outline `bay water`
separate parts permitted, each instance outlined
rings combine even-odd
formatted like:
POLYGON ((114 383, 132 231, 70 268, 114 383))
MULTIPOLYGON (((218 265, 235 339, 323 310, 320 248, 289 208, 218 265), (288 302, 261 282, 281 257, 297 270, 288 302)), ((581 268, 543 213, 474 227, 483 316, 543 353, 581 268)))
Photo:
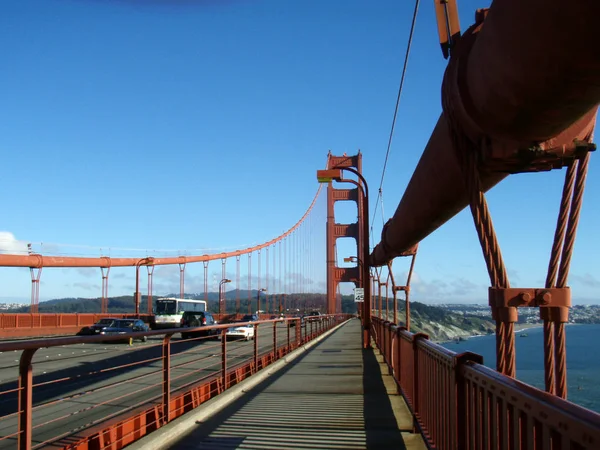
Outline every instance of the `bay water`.
MULTIPOLYGON (((567 357, 567 374, 568 400, 589 409, 600 413, 600 325, 576 325, 566 325, 567 357)), ((515 338, 516 346, 516 375, 519 380, 543 390, 544 386, 544 371, 543 330, 540 326, 516 332, 515 338)), ((470 338, 464 341, 445 343, 441 345, 457 353, 470 351, 483 356, 485 365, 495 369, 496 365, 495 354, 495 334, 470 338)))

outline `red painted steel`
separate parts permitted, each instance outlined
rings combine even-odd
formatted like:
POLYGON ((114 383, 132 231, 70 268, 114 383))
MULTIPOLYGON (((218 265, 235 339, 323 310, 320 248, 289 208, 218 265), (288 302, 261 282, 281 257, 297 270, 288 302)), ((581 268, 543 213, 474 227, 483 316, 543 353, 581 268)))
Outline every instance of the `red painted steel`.
POLYGON ((328 154, 328 169, 317 172, 317 177, 320 181, 329 179, 327 202, 327 306, 329 313, 341 307, 341 300, 337 302, 336 295, 340 281, 350 281, 356 283, 357 279, 364 289, 364 301, 362 305, 363 346, 366 348, 370 346, 371 338, 371 286, 369 282, 369 268, 366 262, 369 255, 369 226, 368 222, 369 202, 368 184, 362 174, 362 155, 360 152, 352 157, 345 155, 338 157, 328 154), (341 274, 348 274, 348 269, 339 269, 336 265, 336 239, 342 236, 356 237, 357 247, 357 258, 361 268, 360 275, 354 279, 341 274), (352 226, 340 226, 335 224, 334 211, 334 203, 338 200, 353 200, 357 202, 359 213, 355 229, 352 233, 348 232, 352 226), (348 182, 357 186, 355 191, 339 189, 333 189, 331 180, 343 183, 348 182), (354 174, 359 180, 344 179, 342 175, 344 170, 354 174), (340 228, 345 229, 345 233, 341 232, 340 228), (356 193, 355 198, 350 194, 356 193))
POLYGON ((472 353, 458 354, 431 342, 426 335, 410 333, 403 328, 373 317, 374 338, 397 383, 399 392, 405 399, 413 416, 416 429, 421 431, 429 446, 441 450, 463 449, 468 450, 511 448, 522 450, 540 450, 554 448, 571 448, 595 450, 600 447, 600 414, 596 413, 501 374, 483 365, 483 357, 472 353))
POLYGON ((37 313, 38 311, 39 297, 40 279, 42 271, 42 267, 36 268, 30 266, 31 279, 32 283, 31 298, 31 313, 37 313))
MULTIPOLYGON (((73 334, 79 331, 83 327, 92 325, 97 322, 102 318, 137 318, 136 314, 119 314, 83 313, 79 314, 67 313, 39 313, 37 314, 25 313, 20 314, 0 313, 0 339, 41 336, 61 334, 73 334)), ((148 320, 150 316, 142 314, 139 317, 143 320, 148 320)))
POLYGON ((262 249, 281 241, 299 227, 304 221, 312 210, 321 191, 320 185, 308 209, 298 222, 283 234, 265 243, 242 250, 209 255, 187 256, 160 258, 122 258, 100 257, 71 257, 36 255, 22 255, 0 254, 0 267, 27 267, 31 268, 54 267, 133 267, 146 264, 161 265, 184 264, 198 262, 205 262, 239 256, 245 254, 250 254, 255 251, 262 249))
MULTIPOLYGON (((338 312, 339 307, 336 296, 339 282, 360 282, 361 274, 358 280, 352 280, 341 276, 336 263, 336 240, 341 237, 352 237, 356 239, 357 250, 356 255, 362 255, 362 237, 364 233, 361 226, 365 219, 362 213, 364 209, 364 184, 361 180, 341 179, 341 173, 337 170, 331 170, 344 168, 352 172, 362 173, 362 152, 352 156, 345 155, 340 156, 328 155, 328 169, 320 172, 322 174, 330 173, 340 178, 334 181, 351 183, 356 185, 356 189, 336 189, 330 181, 327 186, 327 221, 326 225, 327 251, 326 261, 327 279, 327 313, 332 314, 338 312), (351 226, 340 227, 335 221, 334 206, 337 201, 353 201, 357 203, 358 218, 357 222, 351 226)), ((361 260, 365 257, 361 256, 361 260)))
MULTIPOLYGON (((266 349, 258 347, 258 339, 255 340, 250 352, 243 354, 244 346, 229 350, 223 338, 221 345, 221 357, 216 365, 205 367, 198 372, 198 377, 176 389, 172 388, 172 383, 182 377, 194 374, 181 372, 195 360, 173 363, 175 358, 185 354, 188 358, 194 355, 193 348, 174 354, 170 349, 179 343, 206 340, 197 338, 184 341, 171 342, 171 337, 180 330, 133 333, 132 336, 163 337, 162 342, 157 346, 162 348, 161 356, 154 358, 136 360, 137 351, 130 352, 133 362, 92 372, 86 374, 92 378, 106 372, 144 366, 151 362, 161 362, 161 367, 157 371, 134 377, 139 381, 155 373, 162 374, 161 382, 133 390, 137 394, 146 390, 148 398, 132 407, 124 407, 123 411, 95 420, 82 429, 56 431, 57 435, 42 442, 37 441, 35 446, 71 449, 120 449, 147 434, 161 427, 260 370, 305 343, 349 318, 347 315, 325 316, 319 328, 302 339, 290 340, 289 322, 293 321, 297 324, 296 334, 301 327, 298 318, 260 321, 254 324, 273 324, 273 337, 276 338, 276 323, 288 323, 288 339, 280 345, 276 340, 266 349), (158 387, 161 393, 159 397, 153 396, 149 389, 158 387), (205 371, 213 366, 213 372, 206 375, 205 371), (229 358, 236 363, 229 364, 229 358)), ((34 384, 32 358, 37 349, 88 343, 122 340, 124 336, 87 336, 0 343, 0 352, 22 351, 19 370, 18 408, 18 432, 8 436, 0 436, 0 440, 17 437, 19 449, 31 449, 37 428, 70 418, 74 413, 48 419, 43 408, 68 400, 72 397, 82 402, 81 414, 109 403, 114 405, 124 401, 133 393, 129 391, 118 397, 107 395, 108 401, 97 404, 86 403, 85 395, 126 383, 127 380, 91 389, 58 399, 33 406, 32 398, 35 388, 55 384, 60 389, 60 383, 71 380, 70 377, 34 384)), ((223 335, 230 324, 224 324, 195 329, 207 330, 212 329, 220 330, 223 335)), ((13 392, 15 390, 0 392, 0 398, 13 392)), ((155 346, 139 348, 140 354, 155 346)), ((77 382, 83 381, 82 375, 76 375, 77 382)), ((0 419, 7 419, 15 414, 9 414, 0 419)))
POLYGON ((506 168, 515 160, 520 170, 536 170, 536 161, 527 164, 527 157, 542 154, 549 158, 553 154, 566 159, 574 152, 577 140, 589 141, 593 131, 597 106, 600 101, 600 68, 594 22, 600 15, 600 3, 592 1, 566 2, 558 0, 505 0, 493 2, 487 14, 479 14, 477 18, 484 21, 470 28, 457 43, 445 75, 442 93, 445 107, 393 217, 383 229, 381 241, 372 252, 370 264, 382 265, 412 247, 468 205, 468 197, 462 182, 462 173, 451 142, 451 129, 462 133, 473 143, 485 143, 481 150, 488 169, 481 173, 482 191, 486 191, 507 176, 506 168), (515 20, 528 21, 528 26, 515 26, 515 20), (540 34, 539 26, 552 32, 540 34), (449 107, 455 122, 449 123, 449 107))
MULTIPOLYGON (((152 300, 153 284, 153 278, 154 266, 147 266, 148 287, 147 298, 147 314, 152 316, 153 312, 152 300)), ((108 312, 108 303, 106 303, 106 308, 101 312, 106 313, 108 312)), ((108 290, 108 282, 107 286, 106 290, 108 290)))
MULTIPOLYGON (((101 310, 103 314, 108 312, 108 279, 110 272, 110 267, 101 267, 102 285, 101 310)), ((149 271, 149 297, 148 301, 151 302, 151 275, 149 271)))
POLYGON ((185 286, 185 274, 186 262, 183 256, 179 258, 184 260, 183 261, 179 263, 180 283, 180 297, 178 298, 184 298, 185 286))

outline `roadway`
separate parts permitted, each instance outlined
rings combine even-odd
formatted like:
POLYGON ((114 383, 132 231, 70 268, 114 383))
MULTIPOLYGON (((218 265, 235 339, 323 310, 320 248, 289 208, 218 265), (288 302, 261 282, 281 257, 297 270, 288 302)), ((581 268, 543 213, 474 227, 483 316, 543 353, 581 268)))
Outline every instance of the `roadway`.
MULTIPOLYGON (((203 448, 224 450, 243 449, 303 450, 316 449, 395 449, 422 450, 426 448, 419 436, 411 434, 413 423, 412 417, 388 370, 387 365, 378 363, 376 352, 362 349, 361 324, 357 318, 347 322, 311 349, 270 377, 254 387, 212 416, 188 421, 189 428, 167 426, 155 433, 165 442, 164 448, 187 450, 203 448)), ((133 445, 133 449, 143 449, 153 437, 151 433, 147 438, 133 445)))
MULTIPOLYGON (((33 447, 47 445, 86 427, 154 399, 155 403, 160 403, 162 392, 162 338, 153 336, 146 342, 134 342, 132 346, 116 343, 101 343, 79 344, 37 350, 33 359, 34 381, 33 400, 33 447)), ((171 341, 171 392, 177 389, 206 377, 210 378, 221 370, 221 341, 213 339, 182 340, 177 333, 171 341)), ((16 392, 5 392, 18 388, 17 380, 20 351, 0 353, 0 410, 0 449, 14 449, 16 445, 16 433, 18 429, 18 396, 16 392)), ((253 354, 253 341, 227 341, 228 367, 249 359, 253 354)), ((259 327, 258 344, 260 353, 266 353, 272 350, 273 335, 272 324, 259 327)), ((287 344, 287 330, 285 324, 277 324, 278 346, 287 344)), ((295 338, 295 327, 290 328, 290 340, 295 338)))

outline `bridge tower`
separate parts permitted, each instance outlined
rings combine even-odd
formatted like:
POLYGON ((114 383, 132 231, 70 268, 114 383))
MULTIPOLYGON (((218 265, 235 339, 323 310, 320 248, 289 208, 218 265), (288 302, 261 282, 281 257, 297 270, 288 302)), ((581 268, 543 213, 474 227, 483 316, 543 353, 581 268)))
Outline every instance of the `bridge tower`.
MULTIPOLYGON (((336 243, 338 238, 345 237, 353 237, 356 241, 356 255, 343 255, 360 257, 362 246, 363 232, 362 221, 369 219, 363 217, 361 193, 358 187, 353 189, 335 189, 330 181, 327 187, 327 207, 326 240, 327 249, 326 256, 327 284, 327 314, 333 314, 341 312, 341 299, 336 295, 339 282, 353 282, 357 285, 362 286, 360 265, 364 263, 359 259, 357 267, 338 267, 336 263, 336 243), (334 204, 339 201, 354 201, 357 205, 357 222, 349 224, 340 224, 335 222, 334 204)), ((362 155, 359 150, 358 155, 350 156, 345 155, 339 156, 329 155, 328 169, 339 168, 353 168, 362 174, 362 155)))

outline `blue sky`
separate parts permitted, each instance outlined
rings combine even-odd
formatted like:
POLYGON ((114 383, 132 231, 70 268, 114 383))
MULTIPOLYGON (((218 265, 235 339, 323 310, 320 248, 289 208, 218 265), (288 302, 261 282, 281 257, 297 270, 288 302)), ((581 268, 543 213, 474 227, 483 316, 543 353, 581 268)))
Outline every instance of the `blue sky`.
MULTIPOLYGON (((46 253, 98 255, 109 247, 111 256, 139 255, 159 249, 158 255, 192 253, 196 249, 234 249, 268 240, 287 230, 304 212, 317 189, 315 170, 323 167, 329 149, 336 154, 363 152, 363 170, 373 193, 377 193, 414 4, 410 2, 231 0, 227 1, 21 0, 0 5, 0 151, 3 157, 1 230, 20 241, 46 244, 35 248, 46 253)), ((393 213, 441 111, 440 88, 446 62, 441 56, 432 2, 422 2, 393 144, 383 187, 384 219, 393 213)), ((514 287, 543 285, 564 172, 551 173, 513 176, 491 191, 488 198, 514 287)), ((470 216, 466 210, 422 242, 416 265, 414 300, 486 302, 489 282, 470 216)), ((575 302, 598 302, 600 283, 597 233, 600 217, 596 207, 600 190, 597 157, 593 157, 570 278, 575 302)), ((100 295, 99 271, 47 269, 42 275, 41 298, 100 295)), ((0 268, 1 299, 28 299, 30 286, 28 270, 0 268)), ((132 293, 132 269, 112 272, 110 294, 132 293)), ((462 29, 472 24, 475 8, 489 6, 487 1, 461 1, 460 6, 462 29)), ((178 279, 171 268, 158 273, 163 290, 177 289, 178 279)), ((340 207, 339 222, 354 221, 355 211, 340 207)), ((396 261, 398 276, 408 268, 408 261, 396 261)), ((382 225, 380 211, 374 225, 377 239, 382 225)), ((191 267, 189 279, 199 276, 201 269, 191 267)), ((340 252, 352 251, 340 244, 340 252)))

